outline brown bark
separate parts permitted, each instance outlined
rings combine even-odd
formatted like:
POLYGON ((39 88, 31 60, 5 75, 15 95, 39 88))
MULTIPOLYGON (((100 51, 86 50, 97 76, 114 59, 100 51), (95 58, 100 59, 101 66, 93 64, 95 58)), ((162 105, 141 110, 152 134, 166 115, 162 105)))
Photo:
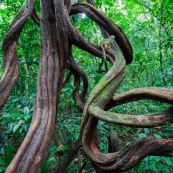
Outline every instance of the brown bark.
POLYGON ((140 127, 150 127, 162 125, 173 122, 173 115, 172 107, 168 110, 155 114, 149 115, 124 115, 105 111, 112 107, 136 100, 145 99, 150 99, 167 103, 173 105, 173 90, 166 88, 147 88, 137 89, 113 96, 123 80, 126 73, 126 64, 132 63, 133 57, 133 51, 130 43, 120 27, 116 25, 109 19, 95 8, 92 0, 87 0, 91 5, 82 3, 71 6, 71 0, 41 0, 41 17, 39 17, 34 9, 35 0, 26 0, 20 11, 12 22, 3 43, 3 56, 4 74, 0 81, 0 108, 2 108, 9 96, 18 78, 18 68, 17 55, 15 49, 20 33, 24 25, 30 16, 41 28, 41 54, 38 78, 37 81, 37 90, 33 118, 28 132, 22 144, 14 158, 7 169, 5 173, 37 173, 41 172, 42 167, 48 153, 48 149, 52 142, 59 98, 62 89, 68 81, 71 75, 74 77, 74 83, 75 89, 73 94, 74 100, 78 103, 78 107, 83 113, 79 138, 74 148, 70 151, 69 155, 56 171, 63 172, 74 157, 81 145, 94 166, 97 172, 111 172, 124 171, 130 169, 146 156, 151 155, 173 156, 173 139, 144 139, 133 143, 119 150, 117 137, 113 134, 111 145, 107 154, 100 152, 97 139, 97 124, 99 120, 110 122, 127 126, 140 127), (69 16, 80 12, 84 12, 103 29, 105 35, 114 35, 116 43, 110 49, 106 49, 106 60, 112 63, 112 67, 101 79, 90 94, 89 98, 86 99, 88 84, 87 76, 85 73, 74 60, 71 48, 73 44, 82 49, 100 58, 103 56, 102 52, 99 46, 86 41, 78 31, 71 25, 69 16), (65 68, 69 70, 69 77, 63 82, 65 68), (114 142, 118 146, 112 146, 114 142))
POLYGON ((33 117, 31 125, 29 130, 24 140, 15 157, 9 166, 6 172, 24 172, 40 172, 47 155, 48 149, 50 147, 53 136, 56 112, 57 112, 57 105, 62 83, 64 68, 67 62, 66 58, 69 54, 68 37, 67 31, 66 18, 60 19, 61 17, 59 13, 61 10, 61 15, 66 16, 66 11, 64 10, 62 2, 56 1, 55 4, 55 10, 52 6, 52 1, 46 1, 42 0, 41 3, 42 10, 41 19, 41 49, 41 53, 40 66, 38 78, 37 83, 37 97, 35 103, 35 108, 33 117), (61 19, 61 25, 57 22, 61 19), (54 10, 57 12, 55 16, 54 10))
POLYGON ((32 13, 35 2, 35 0, 27 0, 23 5, 21 9, 16 16, 12 22, 9 28, 9 30, 5 38, 4 39, 2 47, 3 51, 3 61, 4 73, 1 79, 0 80, 0 108, 2 108, 9 96, 17 81, 19 74, 18 63, 16 51, 16 45, 20 35, 22 29, 24 25, 28 18, 31 14, 32 13))

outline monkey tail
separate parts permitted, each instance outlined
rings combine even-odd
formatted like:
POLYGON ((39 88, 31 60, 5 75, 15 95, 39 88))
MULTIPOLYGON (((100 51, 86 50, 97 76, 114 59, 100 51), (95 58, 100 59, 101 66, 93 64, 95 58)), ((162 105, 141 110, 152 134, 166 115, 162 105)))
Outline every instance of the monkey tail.
POLYGON ((103 61, 106 73, 108 70, 106 58, 106 54, 105 49, 101 44, 101 47, 103 55, 104 60, 103 61))

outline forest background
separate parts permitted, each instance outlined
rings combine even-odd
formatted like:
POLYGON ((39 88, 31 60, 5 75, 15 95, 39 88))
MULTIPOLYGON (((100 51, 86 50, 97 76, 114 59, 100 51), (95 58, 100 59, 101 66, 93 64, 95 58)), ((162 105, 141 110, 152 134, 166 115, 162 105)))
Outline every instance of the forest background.
MULTIPOLYGON (((169 0, 101 0, 103 1, 96 0, 95 3, 97 8, 105 14, 119 26, 121 27, 131 42, 134 52, 134 61, 128 67, 128 72, 126 77, 118 91, 120 93, 134 88, 154 86, 157 87, 172 87, 173 83, 173 19, 173 3, 169 0)), ((30 19, 24 27, 18 43, 17 49, 19 60, 20 72, 20 76, 17 84, 4 108, 0 112, 0 172, 3 172, 11 161, 27 132, 30 124, 33 108, 35 98, 38 69, 40 53, 40 28, 30 19)), ((49 151, 49 156, 43 168, 42 173, 53 172, 64 159, 68 152, 74 144, 78 137, 81 115, 75 107, 75 104, 72 98, 72 93, 74 89, 73 78, 71 78, 69 84, 62 90, 58 112, 57 121, 57 128, 55 132, 55 138, 52 146, 49 151)), ((100 136, 99 140, 102 151, 106 151, 108 143, 107 140, 110 130, 115 130, 118 134, 121 146, 122 147, 134 140, 141 139, 145 137, 168 138, 172 137, 173 125, 166 125, 163 129, 155 128, 150 129, 146 128, 130 128, 117 126, 100 121, 98 132, 100 136)), ((105 73, 97 73, 97 69, 101 60, 73 46, 74 57, 87 74, 89 78, 90 84, 88 94, 105 73)), ((23 0, 0 0, 0 46, 2 46, 2 42, 8 29, 10 23, 22 5, 23 0)), ((147 157, 131 170, 131 172, 161 172, 173 172, 173 158, 165 157, 151 157, 147 157)), ((73 16, 72 21, 74 25, 88 41, 98 44, 103 37, 98 26, 83 14, 73 16)), ((163 110, 166 106, 161 103, 146 100, 126 104, 126 105, 116 107, 116 111, 122 113, 139 114, 163 110)), ((77 157, 68 168, 67 172, 94 172, 89 161, 81 151, 82 157, 80 161, 77 157)), ((0 77, 3 73, 2 62, 2 47, 0 47, 0 77)), ((39 12, 39 2, 37 2, 37 7, 39 12)))

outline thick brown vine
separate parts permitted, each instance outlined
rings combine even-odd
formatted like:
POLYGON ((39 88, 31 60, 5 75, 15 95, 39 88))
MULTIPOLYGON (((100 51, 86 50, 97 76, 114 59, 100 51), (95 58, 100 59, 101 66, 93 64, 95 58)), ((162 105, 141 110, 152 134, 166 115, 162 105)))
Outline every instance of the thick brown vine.
POLYGON ((146 156, 151 155, 156 155, 173 156, 173 139, 144 139, 133 143, 120 150, 117 135, 112 132, 110 138, 110 144, 109 153, 105 154, 100 151, 97 140, 97 124, 99 120, 127 126, 138 127, 150 127, 159 126, 173 122, 173 109, 165 110, 163 112, 150 115, 125 115, 106 111, 115 106, 136 100, 149 99, 167 103, 173 105, 173 89, 163 88, 141 88, 137 89, 113 96, 123 80, 126 73, 126 64, 130 64, 133 59, 133 51, 130 43, 120 27, 95 8, 92 0, 88 0, 88 4, 84 3, 80 3, 72 5, 70 0, 41 0, 41 17, 38 16, 34 8, 35 0, 26 0, 18 13, 10 25, 9 30, 3 42, 3 59, 4 73, 0 81, 0 109, 4 105, 17 81, 19 75, 16 45, 23 27, 30 16, 41 29, 41 53, 40 64, 37 82, 37 90, 33 118, 28 132, 23 142, 11 163, 7 168, 6 173, 40 173, 48 152, 48 148, 51 146, 51 142, 53 138, 55 122, 60 93, 62 89, 66 84, 72 74, 74 77, 74 83, 75 89, 73 94, 74 100, 78 103, 78 107, 83 113, 79 138, 66 160, 60 166, 56 172, 64 172, 70 162, 74 157, 81 145, 92 163, 97 172, 105 172, 125 171, 133 167, 146 156), (104 36, 114 35, 116 44, 111 45, 111 49, 106 49, 106 59, 113 65, 106 74, 105 74, 90 94, 88 98, 86 98, 88 83, 87 75, 85 73, 74 60, 72 50, 73 44, 81 49, 86 51, 98 57, 102 57, 102 52, 99 46, 86 41, 82 36, 70 22, 70 15, 83 12, 101 27, 104 36), (69 74, 63 82, 65 68, 69 70, 69 74), (82 90, 80 92, 80 86, 82 86, 82 90), (117 146, 113 146, 114 141, 117 146))

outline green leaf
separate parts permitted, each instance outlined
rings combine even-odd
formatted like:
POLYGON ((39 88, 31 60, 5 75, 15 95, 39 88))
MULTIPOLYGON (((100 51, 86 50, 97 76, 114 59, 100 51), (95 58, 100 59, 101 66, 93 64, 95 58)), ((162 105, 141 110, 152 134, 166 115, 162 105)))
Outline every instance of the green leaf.
POLYGON ((52 146, 49 150, 49 152, 53 153, 57 152, 57 147, 56 146, 52 146))
POLYGON ((18 123, 13 126, 13 132, 15 133, 23 123, 23 121, 21 119, 18 123))
POLYGON ((48 173, 54 158, 54 156, 49 156, 49 157, 46 161, 43 167, 42 172, 43 173, 48 173))
POLYGON ((154 134, 155 137, 159 139, 162 138, 160 135, 156 134, 154 134))
POLYGON ((0 166, 0 171, 5 171, 7 167, 3 166, 0 166))
POLYGON ((0 166, 5 166, 6 164, 5 160, 3 159, 5 158, 0 157, 0 166))
POLYGON ((9 113, 2 116, 4 118, 11 119, 15 118, 15 119, 19 118, 23 118, 23 115, 22 114, 14 113, 9 113))
POLYGON ((171 166, 172 164, 171 158, 167 157, 166 159, 165 157, 165 161, 167 165, 171 166))
POLYGON ((24 115, 27 115, 28 117, 30 110, 29 112, 29 107, 25 106, 27 107, 24 107, 23 111, 24 115))
POLYGON ((146 136, 146 134, 142 133, 141 133, 138 135, 139 139, 145 138, 146 136))
POLYGON ((13 156, 13 154, 12 149, 10 145, 7 145, 4 150, 5 159, 6 163, 6 166, 8 166, 12 160, 13 156))

